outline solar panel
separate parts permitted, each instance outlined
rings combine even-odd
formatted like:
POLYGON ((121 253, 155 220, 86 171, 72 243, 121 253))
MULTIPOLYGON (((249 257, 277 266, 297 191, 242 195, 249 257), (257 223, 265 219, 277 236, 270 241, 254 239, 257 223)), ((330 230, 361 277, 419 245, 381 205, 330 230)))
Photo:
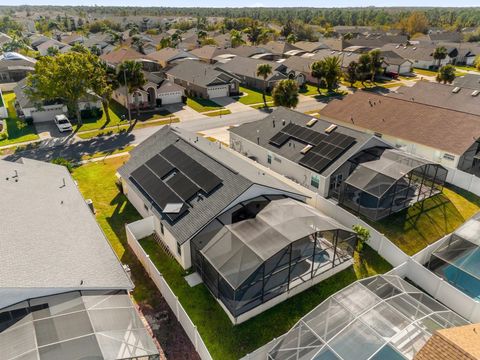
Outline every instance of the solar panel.
POLYGON ((162 151, 161 154, 163 156, 193 182, 199 186, 204 192, 209 193, 223 182, 223 181, 214 174, 175 146, 174 145, 170 145, 162 151))
POLYGON ((330 159, 322 158, 317 162, 317 163, 313 165, 313 169, 317 172, 322 172, 326 167, 330 165, 331 161, 330 159))
POLYGON ((198 186, 191 181, 184 175, 179 172, 173 176, 166 181, 167 185, 178 195, 185 201, 189 200, 191 198, 196 194, 197 194, 200 189, 198 186))
POLYGON ((146 164, 158 177, 162 178, 172 171, 174 169, 173 167, 169 162, 159 155, 156 155, 150 159, 146 162, 146 164))
POLYGON ((287 134, 282 131, 280 131, 272 137, 269 141, 271 143, 276 146, 281 147, 290 137, 291 136, 287 134))
POLYGON ((162 212, 168 204, 183 204, 181 211, 174 214, 164 214, 172 220, 174 220, 185 213, 187 211, 187 207, 179 196, 178 196, 160 179, 148 168, 144 164, 132 172, 131 178, 152 201, 162 212))

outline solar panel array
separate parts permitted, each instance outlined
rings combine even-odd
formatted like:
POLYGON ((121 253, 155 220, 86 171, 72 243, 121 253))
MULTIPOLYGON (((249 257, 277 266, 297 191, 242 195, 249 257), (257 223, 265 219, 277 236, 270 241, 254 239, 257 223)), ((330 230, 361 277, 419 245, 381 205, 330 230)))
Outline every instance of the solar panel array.
POLYGON ((131 173, 131 178, 156 207, 161 213, 168 204, 181 204, 179 213, 164 213, 169 219, 173 221, 185 214, 188 210, 188 206, 186 202, 193 197, 201 190, 208 194, 221 184, 222 180, 174 145, 170 145, 159 154, 155 155, 144 164, 131 173))
POLYGON ((300 160, 299 164, 320 173, 334 161, 344 152, 355 143, 355 138, 341 133, 335 132, 328 134, 323 134, 317 131, 292 123, 291 122, 271 138, 269 142, 275 146, 280 147, 284 144, 291 138, 313 146, 300 160))

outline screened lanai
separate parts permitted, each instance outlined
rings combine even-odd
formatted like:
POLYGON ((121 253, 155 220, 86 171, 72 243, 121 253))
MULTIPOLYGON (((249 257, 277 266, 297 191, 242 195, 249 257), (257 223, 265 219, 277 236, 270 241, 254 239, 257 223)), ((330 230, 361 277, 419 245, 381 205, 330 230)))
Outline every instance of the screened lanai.
POLYGON ((480 213, 478 213, 450 235, 446 242, 432 254, 427 266, 431 270, 448 282, 471 297, 480 301, 480 213))
POLYGON ((447 328, 465 325, 469 322, 447 308, 414 286, 397 276, 383 275, 360 280, 334 294, 301 319, 290 331, 280 338, 267 353, 267 360, 397 360, 412 359, 437 329, 447 328))
POLYGON ((290 198, 268 198, 262 196, 240 204, 221 215, 192 241, 192 257, 196 271, 200 273, 204 282, 215 297, 221 301, 234 317, 244 313, 269 300, 332 269, 338 265, 351 260, 357 237, 352 231, 308 205, 290 198))
POLYGON ((447 170, 440 165, 395 149, 386 149, 377 159, 361 163, 356 168, 344 182, 339 201, 343 205, 351 209, 358 214, 363 215, 373 220, 378 220, 408 207, 414 204, 441 192, 447 176, 447 170))

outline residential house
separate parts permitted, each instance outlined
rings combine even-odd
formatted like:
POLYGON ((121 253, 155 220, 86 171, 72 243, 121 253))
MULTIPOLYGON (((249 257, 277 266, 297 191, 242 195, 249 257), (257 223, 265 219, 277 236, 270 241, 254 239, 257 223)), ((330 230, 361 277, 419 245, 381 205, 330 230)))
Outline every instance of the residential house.
POLYGON ((185 88, 188 96, 199 97, 209 99, 228 96, 238 94, 239 88, 239 80, 233 75, 218 70, 212 66, 196 60, 187 60, 178 64, 172 68, 166 70, 167 79, 185 88))
POLYGON ((392 51, 382 51, 381 56, 383 59, 384 66, 385 68, 385 72, 395 74, 404 75, 408 75, 412 73, 412 69, 413 65, 412 61, 404 58, 397 53, 392 51))
POLYGON ((297 56, 291 56, 280 63, 289 69, 293 70, 298 73, 302 73, 304 76, 307 82, 316 84, 319 81, 311 75, 311 66, 314 62, 319 60, 310 58, 297 56))
MULTIPOLYGON (((14 89, 16 97, 15 106, 17 115, 22 118, 30 118, 36 123, 40 122, 53 121, 55 116, 55 115, 66 114, 68 110, 66 105, 62 100, 52 101, 34 101, 29 98, 25 92, 28 85, 26 79, 19 81, 14 89)), ((102 109, 102 105, 100 97, 92 92, 89 93, 89 94, 79 101, 79 110, 94 109, 102 109)))
POLYGON ((141 62, 143 71, 154 72, 158 71, 162 68, 158 63, 148 58, 148 56, 141 53, 131 48, 122 47, 122 48, 101 55, 100 58, 101 59, 111 66, 116 67, 125 61, 132 61, 141 62))
POLYGON ((463 36, 462 32, 456 31, 432 31, 427 34, 427 36, 430 41, 437 42, 452 42, 459 43, 463 41, 463 36))
POLYGON ((321 110, 321 118, 334 123, 374 134, 384 139, 395 146, 407 152, 441 164, 447 168, 458 169, 468 173, 479 174, 480 164, 477 159, 480 148, 480 117, 476 115, 421 103, 413 101, 378 95, 370 92, 358 91, 354 94, 349 95, 341 100, 334 100, 321 110))
POLYGON ((69 45, 56 40, 50 39, 36 46, 36 50, 40 53, 41 56, 45 56, 48 55, 48 49, 52 48, 57 50, 61 53, 65 53, 69 51, 72 47, 69 45))
POLYGON ((299 48, 298 48, 294 45, 287 42, 277 41, 270 41, 266 44, 258 46, 264 49, 269 53, 274 55, 273 56, 277 59, 285 57, 290 55, 290 52, 294 50, 302 51, 306 51, 299 48))
POLYGON ((319 50, 324 49, 329 49, 329 47, 323 42, 300 41, 293 44, 296 48, 303 50, 309 53, 313 53, 319 50))
POLYGON ((353 52, 341 51, 322 49, 312 54, 310 53, 302 55, 301 57, 316 61, 322 60, 326 58, 326 57, 330 57, 335 56, 340 58, 341 63, 341 67, 344 71, 352 61, 358 62, 358 60, 361 54, 353 52))
POLYGON ((380 49, 383 51, 392 51, 397 54, 402 58, 410 60, 415 68, 428 69, 434 69, 452 62, 452 61, 457 55, 456 48, 447 49, 447 55, 445 59, 441 60, 434 59, 433 55, 437 46, 429 44, 421 43, 415 45, 401 45, 389 44, 385 45, 380 49))
POLYGON ((216 46, 209 45, 191 50, 190 53, 191 54, 195 56, 201 60, 207 63, 211 64, 215 63, 215 62, 214 58, 227 52, 227 51, 228 50, 219 48, 216 46))
POLYGON ((199 58, 190 53, 183 50, 172 48, 167 47, 167 48, 162 49, 147 55, 147 59, 155 61, 161 65, 164 68, 174 65, 181 61, 186 60, 194 60, 199 58))
POLYGON ((17 162, 0 161, 0 191, 6 206, 0 207, 0 215, 3 225, 0 234, 0 258, 2 265, 0 272, 0 352, 2 360, 12 360, 21 358, 40 359, 133 359, 159 360, 159 351, 139 315, 129 295, 134 285, 113 250, 80 192, 76 183, 65 167, 21 157, 17 162))
POLYGON ((218 65, 217 69, 227 73, 232 74, 240 79, 242 84, 248 87, 264 90, 271 90, 276 84, 278 82, 285 79, 295 79, 299 85, 303 85, 306 81, 304 74, 289 68, 281 63, 237 56, 226 63, 218 65), (272 68, 272 73, 265 79, 257 74, 258 67, 264 64, 269 64, 272 68))
POLYGON ((344 39, 344 49, 353 46, 360 46, 364 47, 369 50, 380 48, 385 45, 390 44, 395 45, 404 44, 408 44, 408 37, 404 35, 398 35, 376 34, 370 34, 366 35, 360 35, 356 37, 349 39, 344 39))
POLYGON ((258 55, 264 55, 269 53, 266 49, 256 46, 241 45, 234 48, 230 48, 226 49, 226 54, 230 54, 242 57, 252 57, 258 55))
POLYGON ((130 201, 144 218, 152 218, 152 232, 160 245, 172 255, 184 269, 191 268, 200 275, 207 288, 216 299, 234 324, 240 323, 351 265, 356 236, 352 231, 305 203, 305 197, 278 179, 261 171, 253 164, 217 143, 213 143, 204 138, 180 129, 166 126, 150 137, 132 151, 129 161, 119 169, 124 192, 130 201), (305 247, 312 250, 301 251, 305 247))
POLYGON ((34 71, 36 60, 27 56, 14 52, 6 52, 0 55, 0 83, 13 82, 17 82, 23 79, 30 73, 34 71))
POLYGON ((419 81, 413 86, 402 86, 395 91, 387 94, 387 96, 414 102, 467 113, 480 116, 480 91, 461 87, 432 82, 424 80, 425 81, 419 81))

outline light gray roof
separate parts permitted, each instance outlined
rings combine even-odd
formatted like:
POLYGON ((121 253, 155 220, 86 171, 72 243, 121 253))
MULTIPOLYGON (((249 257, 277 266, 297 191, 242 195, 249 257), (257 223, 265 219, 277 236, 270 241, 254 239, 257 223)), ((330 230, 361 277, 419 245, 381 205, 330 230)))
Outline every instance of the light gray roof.
POLYGON ((426 81, 419 81, 413 87, 403 86, 401 87, 395 92, 388 93, 387 96, 434 106, 457 111, 478 115, 480 115, 480 94, 472 96, 475 90, 467 88, 462 88, 457 92, 452 91, 457 86, 448 85, 426 81))
POLYGON ((211 66, 200 61, 192 60, 185 60, 174 67, 166 71, 168 75, 172 76, 175 78, 192 83, 196 85, 204 87, 212 85, 228 84, 235 78, 223 72, 217 70, 211 66))
POLYGON ((480 75, 474 74, 467 74, 463 76, 456 78, 454 82, 454 86, 457 86, 463 88, 475 90, 480 90, 480 75))
MULTIPOLYGON (((275 111, 265 118, 257 121, 244 124, 230 129, 231 132, 240 136, 252 142, 257 143, 257 135, 259 138, 259 145, 264 148, 296 163, 304 156, 301 151, 306 145, 295 140, 291 139, 287 143, 280 147, 270 144, 269 140, 281 130, 283 126, 283 120, 287 124, 291 122, 298 125, 305 127, 312 117, 302 113, 282 107, 278 107, 275 111)), ((326 177, 340 165, 357 152, 364 143, 373 136, 369 134, 341 126, 338 126, 335 132, 341 133, 356 138, 356 143, 346 151, 320 173, 326 177)), ((323 133, 332 123, 319 119, 310 129, 323 133)))
POLYGON ((0 288, 19 288, 106 289, 129 289, 133 286, 108 242, 72 178, 65 167, 23 158, 20 163, 0 161, 0 192, 3 204, 0 208, 1 229, 0 234, 0 288))
POLYGON ((299 41, 299 42, 294 43, 295 47, 310 52, 314 52, 321 49, 325 49, 329 47, 322 42, 299 41))
POLYGON ((156 92, 160 94, 163 93, 171 92, 182 91, 183 93, 184 89, 183 87, 168 80, 164 80, 158 88, 156 92))
POLYGON ((272 73, 267 77, 266 81, 270 81, 287 78, 286 76, 278 71, 281 69, 286 67, 283 64, 275 62, 265 60, 249 58, 245 57, 237 56, 226 63, 218 65, 217 68, 229 73, 234 74, 238 76, 245 76, 258 79, 264 80, 262 76, 257 76, 257 70, 260 65, 265 64, 270 64, 272 68, 272 73))
MULTIPOLYGON (((291 194, 299 193, 280 180, 261 171, 245 159, 230 150, 220 147, 218 143, 214 143, 202 137, 179 128, 173 128, 165 126, 147 139, 134 149, 128 162, 117 171, 134 189, 138 188, 130 179, 131 173, 168 146, 173 144, 183 152, 222 180, 222 185, 208 196, 190 201, 188 213, 173 224, 165 222, 166 226, 180 244, 188 240, 212 220, 238 197, 254 184, 262 185, 269 188, 278 189, 291 194)), ((138 190, 137 194, 144 199, 145 203, 149 203, 138 190)))
POLYGON ((0 70, 9 70, 9 69, 13 70, 14 67, 21 67, 27 70, 34 70, 34 68, 36 61, 35 59, 19 54, 15 52, 6 52, 0 56, 0 70))

